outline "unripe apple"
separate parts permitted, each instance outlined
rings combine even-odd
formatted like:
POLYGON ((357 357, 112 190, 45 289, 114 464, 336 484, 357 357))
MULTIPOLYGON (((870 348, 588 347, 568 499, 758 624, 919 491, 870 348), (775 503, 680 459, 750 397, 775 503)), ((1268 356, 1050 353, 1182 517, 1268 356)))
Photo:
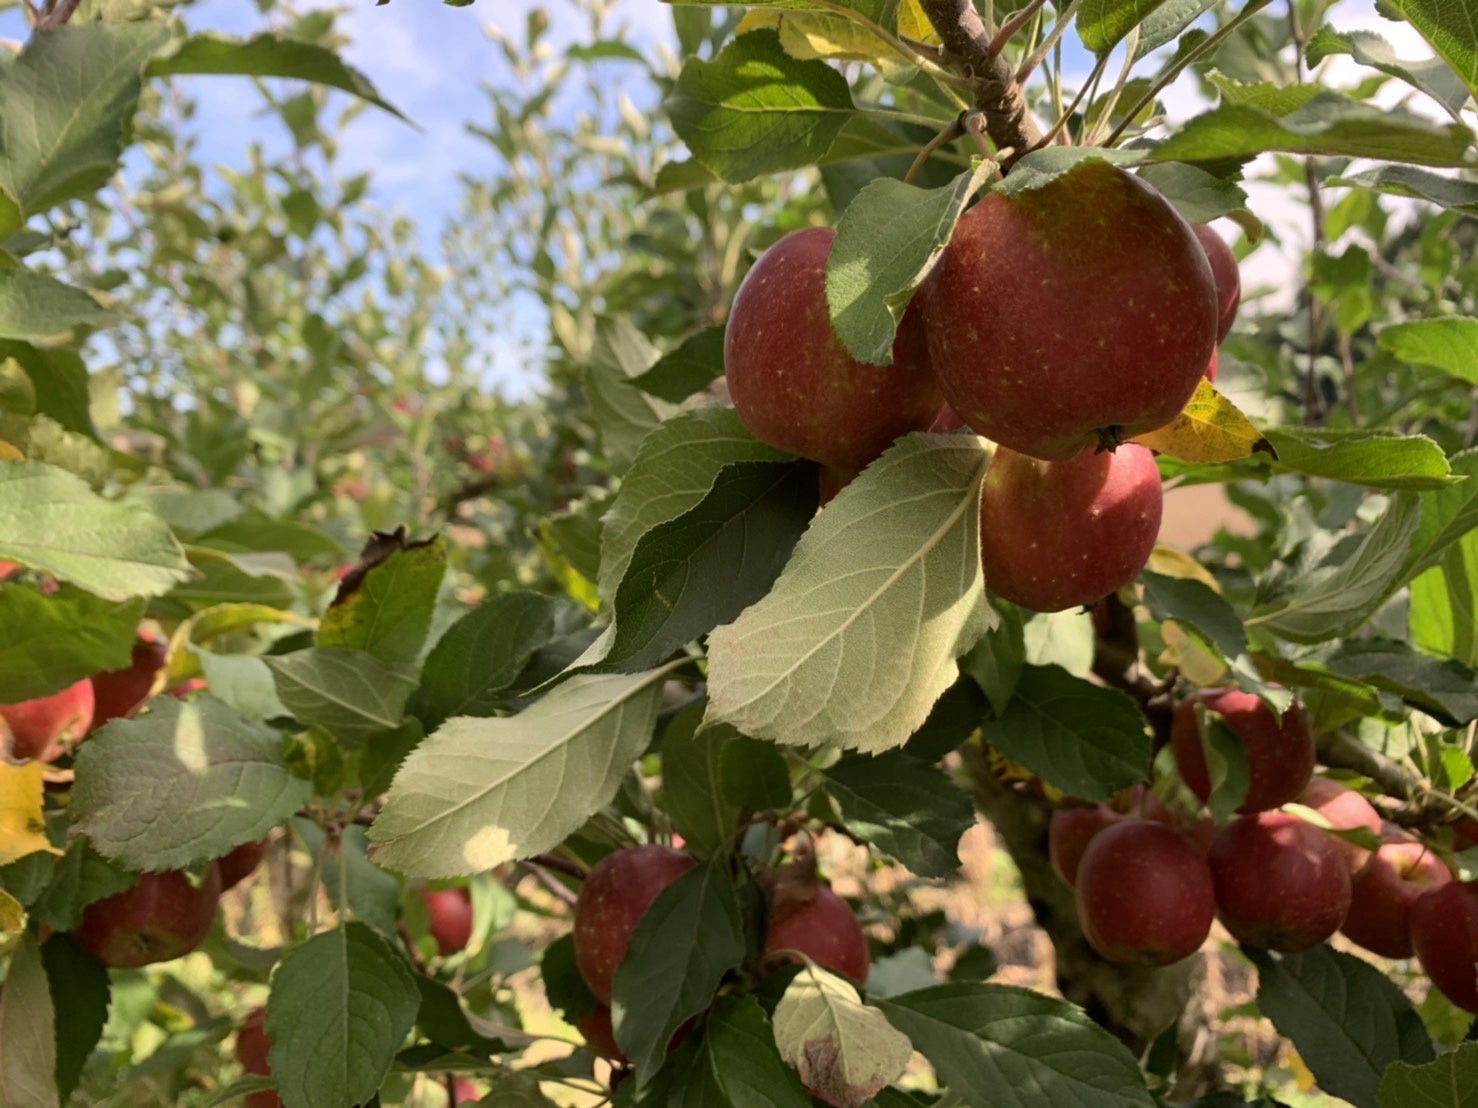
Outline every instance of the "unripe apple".
MULTIPOLYGON (((865 983, 870 969, 870 958, 866 938, 853 912, 846 902, 823 883, 816 887, 810 899, 788 901, 780 915, 773 906, 764 939, 761 958, 784 951, 796 951, 805 955, 818 965, 846 976, 859 984, 865 983)), ((771 959, 776 964, 784 959, 771 959)))
MULTIPOLYGON (((1364 827, 1378 837, 1382 835, 1382 823, 1380 815, 1367 799, 1355 790, 1329 778, 1314 776, 1297 799, 1302 804, 1318 812, 1328 820, 1333 829, 1344 831, 1364 827)), ((1340 839, 1339 843, 1347 858, 1351 874, 1355 874, 1365 866, 1372 852, 1354 843, 1340 839)))
MULTIPOLYGON (((260 1007, 252 1011, 237 1032, 235 1054, 247 1075, 271 1076, 268 1058, 271 1043, 264 1030, 265 1009, 260 1007)), ((250 1094, 242 1101, 247 1108, 280 1108, 281 1102, 276 1092, 267 1090, 250 1094)))
POLYGON ((1478 882, 1458 882, 1454 881, 1425 892, 1412 905, 1410 916, 1411 935, 1416 956, 1423 970, 1435 985, 1452 1003, 1470 1012, 1478 1013, 1478 882))
POLYGON ((825 270, 835 233, 831 228, 812 227, 792 232, 773 245, 750 269, 736 295, 725 330, 724 361, 727 382, 737 415, 757 440, 841 470, 861 470, 903 433, 929 428, 943 401, 930 369, 921 313, 916 306, 904 313, 892 349, 893 364, 886 366, 865 365, 852 358, 832 328, 825 292, 825 270))
POLYGON ((91 682, 85 678, 58 692, 47 696, 9 705, 0 705, 0 719, 8 726, 12 739, 10 751, 13 758, 52 762, 86 734, 93 718, 94 696, 91 682))
POLYGON ((470 895, 465 887, 437 889, 422 889, 419 894, 425 905, 429 921, 428 931, 436 943, 438 953, 444 957, 465 950, 473 934, 473 912, 470 895))
POLYGON ((207 936, 216 917, 221 885, 218 867, 211 865, 202 884, 196 887, 182 870, 142 874, 138 883, 124 891, 85 906, 75 936, 79 943, 100 962, 109 967, 131 968, 173 960, 195 949, 207 936))
POLYGON ((252 873, 260 864, 269 848, 270 836, 260 840, 241 844, 216 861, 216 867, 220 874, 222 891, 232 888, 252 873))
POLYGON ((1333 934, 1345 920, 1351 903, 1351 884, 1346 859, 1336 839, 1314 825, 1287 813, 1264 811, 1234 819, 1216 836, 1208 856, 1220 919, 1235 938, 1248 945, 1286 952, 1300 951, 1315 946, 1333 934))
POLYGON ((96 729, 112 719, 130 717, 148 698, 157 674, 163 668, 168 655, 168 642, 148 632, 141 632, 133 648, 130 665, 119 670, 105 671, 95 674, 90 678, 95 700, 95 708, 91 729, 96 729))
POLYGON ((1212 788, 1195 709, 1197 704, 1220 716, 1244 747, 1248 765, 1248 789, 1238 812, 1244 814, 1271 809, 1298 798, 1310 782, 1316 759, 1315 741, 1309 718, 1302 706, 1295 701, 1279 718, 1256 695, 1231 688, 1208 688, 1193 693, 1178 704, 1172 717, 1171 738, 1176 763, 1186 784, 1203 802, 1209 798, 1212 788))
POLYGON ((591 992, 606 1006, 611 1004, 615 974, 625 957, 631 935, 660 892, 697 863, 689 854, 661 845, 649 844, 616 851, 602 859, 590 872, 576 902, 573 925, 573 940, 577 966, 591 992))
POLYGON ((1381 956, 1391 958, 1409 958, 1413 953, 1411 930, 1411 908, 1425 891, 1452 881, 1452 875, 1440 858, 1424 843, 1406 840, 1384 842, 1352 881, 1352 898, 1349 912, 1341 930, 1352 941, 1381 956))
POLYGON ((947 401, 973 430, 997 442, 1034 457, 1061 462, 1100 445, 1110 446, 1168 423, 1182 411, 1207 367, 1216 340, 1217 308, 1214 278, 1205 253, 1188 224, 1158 192, 1139 179, 1103 162, 1084 162, 1042 188, 1013 195, 991 191, 960 219, 926 289, 924 312, 931 362, 947 401))
POLYGON ((1163 494, 1159 472, 1150 450, 1129 443, 1111 452, 1087 453, 1067 461, 1048 462, 999 446, 985 476, 981 511, 981 552, 987 589, 1031 611, 1050 612, 1094 603, 1136 578, 1152 552, 1161 521, 1163 494))
MULTIPOLYGON (((1218 315, 1217 342, 1221 342, 1229 332, 1235 319, 1240 301, 1240 271, 1235 255, 1223 238, 1205 225, 1192 223, 1192 228, 1206 255, 1214 280, 1218 315)), ((1207 375, 1214 380, 1214 371, 1207 375)))
POLYGON ((1206 940, 1216 913, 1212 880, 1206 861, 1183 835, 1164 823, 1140 819, 1125 819, 1101 831, 1090 843, 1077 870, 1076 899, 1079 918, 1090 945, 1104 957, 1115 962, 1154 966, 1167 965, 1195 953, 1206 940))

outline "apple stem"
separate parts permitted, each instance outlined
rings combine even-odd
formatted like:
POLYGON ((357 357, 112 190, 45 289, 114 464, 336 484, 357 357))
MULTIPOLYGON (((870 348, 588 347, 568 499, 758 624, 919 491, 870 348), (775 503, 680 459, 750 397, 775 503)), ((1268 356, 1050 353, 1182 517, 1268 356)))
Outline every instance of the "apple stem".
POLYGON ((912 184, 920 170, 932 155, 942 147, 960 136, 964 133, 964 125, 962 121, 968 113, 962 112, 923 147, 922 147, 903 178, 905 184, 912 184))

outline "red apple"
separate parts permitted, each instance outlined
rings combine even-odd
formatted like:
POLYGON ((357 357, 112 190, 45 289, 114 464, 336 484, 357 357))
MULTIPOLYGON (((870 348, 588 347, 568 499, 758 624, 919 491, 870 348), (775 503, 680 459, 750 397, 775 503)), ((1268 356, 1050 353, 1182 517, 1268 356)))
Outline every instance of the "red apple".
POLYGON ((577 966, 588 987, 601 1003, 610 1006, 615 975, 627 952, 630 937, 655 898, 666 887, 697 864, 693 856, 665 846, 650 844, 620 850, 605 857, 591 870, 578 897, 574 913, 573 937, 577 966))
MULTIPOLYGON (((1221 342, 1229 332, 1235 319, 1239 305, 1241 292, 1239 267, 1235 255, 1225 240, 1207 226, 1193 223, 1192 229, 1205 252, 1214 280, 1218 313, 1217 342, 1221 342)), ((1214 379, 1214 372, 1208 375, 1214 379)))
POLYGON ((1478 846, 1478 820, 1467 819, 1453 825, 1453 849, 1458 853, 1478 846))
POLYGON ((218 868, 212 864, 202 885, 193 885, 182 870, 142 874, 138 883, 125 891, 87 905, 75 934, 78 942, 105 966, 129 968, 173 960, 195 949, 209 933, 216 916, 221 886, 218 868))
MULTIPOLYGON (((1314 776, 1297 799, 1302 804, 1318 812, 1326 818, 1334 829, 1344 831, 1364 827, 1380 838, 1382 832, 1381 816, 1365 797, 1355 790, 1329 778, 1314 776)), ((1370 857, 1370 850, 1341 838, 1340 844, 1346 855, 1352 876, 1365 866, 1370 857)))
POLYGON ((1334 838, 1316 826, 1287 813, 1265 811, 1239 817, 1227 825, 1214 840, 1208 858, 1214 882, 1219 918, 1235 938, 1248 945, 1286 952, 1302 951, 1323 942, 1343 924, 1351 903, 1351 884, 1345 855, 1334 838))
POLYGON ((479 1102, 483 1098, 476 1085, 469 1079, 458 1077, 453 1080, 453 1105, 459 1105, 479 1102))
MULTIPOLYGON (((237 1032, 235 1054, 247 1075, 271 1076, 268 1061, 270 1042, 264 1029, 265 1009, 260 1007, 252 1011, 237 1032)), ((280 1108, 281 1102, 277 1094, 270 1090, 250 1094, 242 1101, 247 1108, 280 1108)))
POLYGON ((1142 819, 1126 819, 1103 830, 1091 841, 1078 867, 1076 891, 1077 910, 1086 937, 1095 950, 1110 961, 1151 966, 1167 965, 1195 953, 1206 940, 1216 913, 1212 880, 1206 861, 1185 837, 1166 824, 1142 819))
POLYGON ((1081 860, 1089 845, 1100 832, 1124 819, 1124 815, 1105 804, 1089 806, 1065 807, 1054 810, 1049 824, 1048 841, 1049 860, 1055 873, 1068 887, 1074 887, 1081 860))
POLYGON ((1410 916, 1411 936, 1418 962, 1435 986, 1453 1003, 1470 1012, 1478 1013, 1478 882, 1454 882, 1439 886, 1421 895, 1412 906, 1410 916))
POLYGON ((1213 350, 1210 359, 1204 372, 1205 378, 1210 382, 1215 383, 1218 374, 1219 356, 1219 351, 1213 350))
POLYGON ((930 427, 943 401, 930 371, 922 317, 916 307, 905 312, 892 348, 893 365, 871 366, 853 360, 832 328, 825 292, 825 270, 835 233, 831 228, 812 227, 792 232, 773 245, 751 268, 736 294, 725 332, 723 365, 736 413, 754 436, 762 442, 839 469, 861 470, 902 434, 930 427))
POLYGON ((436 890, 422 889, 420 895, 426 907, 429 921, 429 932, 435 941, 439 953, 444 957, 465 950, 473 934, 473 912, 470 895, 465 887, 436 890))
POLYGON ((0 559, 0 581, 3 581, 21 571, 24 567, 18 563, 0 559))
POLYGON ((1178 703, 1172 719, 1171 738, 1178 769, 1187 786, 1204 802, 1211 795, 1211 783, 1195 709, 1198 704, 1219 716, 1242 743, 1248 761, 1249 783, 1245 799, 1236 811, 1244 814, 1271 809, 1298 798, 1309 783, 1315 763, 1315 741, 1310 721, 1302 706, 1295 702, 1279 718, 1256 695, 1231 688, 1212 688, 1197 691, 1178 703))
POLYGON ((1032 611, 1051 612, 1097 602, 1138 576, 1152 552, 1161 521, 1163 498, 1160 474, 1150 450, 1129 443, 1112 452, 1087 453, 1068 461, 1045 462, 1003 446, 998 448, 985 477, 981 513, 981 550, 986 586, 994 593, 1032 611))
POLYGON ((1185 407, 1203 374, 1215 344, 1218 319, 1214 275, 1191 227, 1158 192, 1137 178, 1103 162, 1084 162, 1040 189, 1013 194, 993 190, 961 218, 928 284, 923 307, 931 362, 948 403, 977 432, 1021 453, 1059 462, 1101 445, 1108 446, 1167 424, 1185 407))
POLYGON ((948 433, 965 428, 964 420, 948 404, 944 404, 940 409, 928 430, 935 433, 948 433))
POLYGON ((220 874, 223 892, 237 885, 254 871, 259 866, 267 851, 270 840, 270 836, 257 841, 241 844, 216 861, 216 866, 220 874))
MULTIPOLYGON (((843 974, 859 984, 865 983, 870 967, 870 959, 866 938, 853 912, 844 900, 825 885, 816 885, 813 896, 808 899, 786 901, 783 908, 778 909, 773 905, 762 948, 762 957, 786 951, 795 951, 803 954, 822 967, 843 974)), ((770 961, 775 964, 785 961, 777 958, 770 961)))
POLYGON ((93 717, 94 697, 92 684, 85 678, 58 692, 47 696, 9 705, 0 705, 0 719, 8 726, 12 739, 10 751, 16 760, 32 759, 51 763, 86 735, 93 717))
POLYGON ((1411 909, 1416 900, 1427 890, 1452 881, 1452 875, 1440 858, 1424 843, 1406 840, 1385 842, 1370 858, 1367 865, 1353 878, 1351 907, 1341 930, 1348 938, 1376 954, 1390 958, 1409 958, 1413 953, 1411 930, 1411 909))
POLYGON ((168 642, 148 632, 141 632, 133 648, 131 664, 123 669, 99 672, 90 678, 96 705, 91 729, 96 729, 112 719, 130 717, 145 701, 151 693, 156 676, 166 663, 169 647, 168 642))
POLYGON ((605 1005, 598 1005, 580 1019, 576 1021, 575 1025, 593 1053, 612 1062, 623 1065, 627 1063, 627 1058, 616 1042, 613 1026, 611 1009, 605 1005))

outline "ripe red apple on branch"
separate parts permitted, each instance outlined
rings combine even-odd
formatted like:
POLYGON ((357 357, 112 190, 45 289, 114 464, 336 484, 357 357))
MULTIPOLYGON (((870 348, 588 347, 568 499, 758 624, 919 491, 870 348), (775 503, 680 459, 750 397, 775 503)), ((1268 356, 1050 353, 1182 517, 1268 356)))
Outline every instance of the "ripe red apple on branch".
POLYGON ((1076 876, 1076 903, 1085 936, 1096 951, 1111 961, 1152 966, 1168 965, 1194 953, 1206 941, 1216 912, 1212 877, 1206 861, 1186 837, 1166 824, 1132 817, 1115 823, 1095 836, 1082 857, 1076 876))
POLYGON ((1454 881, 1425 892, 1412 905, 1410 913, 1410 932, 1415 953, 1423 970, 1439 990, 1453 1003, 1470 1012, 1478 1013, 1478 881, 1460 882, 1454 881))
MULTIPOLYGON (((95 706, 93 688, 89 680, 85 678, 54 694, 10 705, 0 705, 0 719, 8 729, 11 737, 9 751, 14 760, 31 759, 47 762, 54 761, 85 736, 91 725, 95 706)), ((0 728, 1 737, 6 728, 0 728)))
POLYGON ((924 311, 931 363, 948 403, 973 430, 1015 451, 1059 462, 1101 445, 1108 447, 1171 422, 1185 407, 1207 367, 1216 342, 1218 314, 1214 277, 1204 251, 1190 227, 1158 192, 1139 179, 1103 162, 1086 161, 1039 189, 1017 193, 990 192, 960 219, 925 290, 924 311))
POLYGON ((127 890, 87 905, 74 935, 80 944, 106 967, 132 968, 175 959, 193 950, 207 937, 216 916, 221 888, 219 869, 212 863, 200 885, 193 884, 183 870, 141 874, 138 883, 127 890))
POLYGON ((425 906, 428 918, 428 929, 437 946, 438 953, 444 957, 460 952, 466 948, 472 937, 474 920, 470 894, 465 887, 442 889, 422 889, 419 894, 425 906))
POLYGON ((1163 505, 1162 483, 1152 452, 1143 447, 1128 443, 1111 452, 1088 452, 1066 461, 1047 462, 1001 445, 986 472, 981 505, 981 550, 986 587, 996 594, 1032 611, 1051 612, 1095 603, 1134 579, 1148 561, 1159 530, 1163 505))
POLYGON ((157 675, 167 660, 169 643, 151 631, 141 630, 133 648, 131 662, 126 668, 96 673, 90 678, 96 705, 92 728, 96 729, 112 719, 130 717, 150 695, 157 675))
POLYGON ((221 878, 221 887, 223 892, 234 887, 256 870, 264 858, 270 843, 270 837, 265 837, 261 840, 240 844, 215 862, 221 878))
POLYGON ((760 956, 771 964, 778 964, 786 959, 767 957, 793 950, 805 955, 818 965, 848 977, 858 984, 864 984, 870 971, 870 958, 866 938, 850 906, 826 885, 817 883, 813 873, 810 897, 793 890, 784 899, 771 898, 771 911, 760 956))
POLYGON ((1390 958, 1412 957, 1411 911, 1416 901, 1427 891, 1452 881, 1452 874, 1438 855, 1423 842, 1395 840, 1383 843, 1353 880, 1351 907, 1341 930, 1346 937, 1374 953, 1390 958))
POLYGON ((611 1004, 615 974, 627 951, 630 938, 649 907, 663 889, 696 865, 696 860, 687 853, 654 843, 619 850, 605 857, 592 868, 580 892, 574 911, 573 940, 577 966, 589 989, 603 1005, 611 1004))
POLYGON ((930 369, 922 317, 915 305, 904 314, 892 350, 892 366, 870 366, 853 360, 832 327, 825 291, 825 271, 835 233, 831 228, 813 227, 789 233, 766 251, 746 275, 736 295, 725 330, 724 359, 726 379, 737 415, 757 440, 845 472, 861 470, 902 434, 930 427, 943 403, 930 369))
POLYGON ((1279 717, 1257 695, 1232 688, 1207 688, 1191 694, 1177 705, 1172 719, 1171 738, 1177 768, 1186 784, 1203 802, 1211 796, 1212 786, 1196 710, 1198 705, 1220 717, 1244 747, 1248 766, 1248 789, 1238 812, 1244 814, 1272 809, 1297 798, 1310 782, 1316 760, 1315 740, 1308 714, 1296 701, 1279 717))
MULTIPOLYGON (((1329 778, 1316 775, 1310 781, 1298 798, 1298 802, 1314 810, 1327 819, 1334 830, 1345 831, 1363 828, 1378 837, 1382 834, 1382 821, 1380 815, 1367 799, 1357 791, 1329 778)), ((1351 874, 1357 874, 1369 861, 1371 853, 1368 849, 1346 839, 1337 839, 1348 860, 1351 874)))
MULTIPOLYGON (((1192 224, 1192 228, 1205 253, 1213 275, 1218 313, 1217 343, 1225 339, 1235 319, 1240 302, 1240 272, 1235 256, 1226 241, 1215 231, 1203 224, 1192 224)), ((1214 370, 1207 375, 1214 380, 1214 370)))
MULTIPOLYGON (((268 1056, 271 1044, 264 1030, 265 1009, 259 1007, 252 1011, 237 1032, 235 1054, 247 1075, 270 1076, 271 1072, 268 1062, 268 1056)), ((249 1094, 243 1101, 246 1108, 280 1108, 282 1102, 275 1091, 265 1090, 249 1094)))

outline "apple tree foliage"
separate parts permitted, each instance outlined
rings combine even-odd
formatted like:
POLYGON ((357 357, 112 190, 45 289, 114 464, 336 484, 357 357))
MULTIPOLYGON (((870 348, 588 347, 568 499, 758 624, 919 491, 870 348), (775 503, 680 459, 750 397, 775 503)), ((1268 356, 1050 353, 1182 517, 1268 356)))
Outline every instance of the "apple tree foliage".
MULTIPOLYGON (((0 559, 20 566, 0 587, 0 704, 24 702, 127 664, 142 621, 170 647, 143 713, 104 724, 62 762, 0 765, 0 913, 7 970, 0 1001, 0 1103, 96 1103, 122 1089, 157 1103, 216 1104, 273 1088, 288 1107, 445 1102, 465 1077, 487 1104, 599 1103, 609 1070, 587 1050, 553 1051, 520 999, 539 989, 573 1024, 592 1009, 565 936, 582 873, 615 847, 679 837, 702 864, 659 896, 615 979, 614 1041, 633 1065, 611 1095, 619 1105, 835 1104, 1114 1105, 1275 1103, 1193 1050, 1198 960, 1159 971, 1091 965, 1044 862, 1045 814, 1061 795, 1097 802, 1141 781, 1175 788, 1166 744, 1173 691, 1230 680, 1281 708, 1296 693, 1320 733, 1320 756, 1473 880, 1478 863, 1452 830, 1477 815, 1478 519, 1478 29, 1461 1, 1381 0, 1380 15, 1413 27, 1431 51, 1401 59, 1380 33, 1341 22, 1349 0, 1116 0, 964 6, 954 0, 781 0, 747 9, 673 5, 677 59, 607 32, 601 3, 554 38, 544 11, 492 41, 514 81, 490 92, 483 136, 499 172, 467 181, 432 265, 416 225, 377 210, 339 160, 344 131, 363 110, 398 113, 341 55, 334 16, 278 4, 259 38, 196 31, 166 3, 63 0, 34 11, 31 37, 0 61, 0 559), (1174 424, 1148 435, 1167 483, 1221 492, 1253 522, 1188 552, 1161 547, 1140 579, 1090 614, 1033 615, 991 597, 979 558, 979 490, 993 447, 972 434, 907 435, 818 512, 816 466, 754 441, 722 399, 722 320, 750 259, 788 230, 818 222, 838 227, 827 284, 834 328, 855 357, 876 361, 963 210, 983 191, 1039 189, 1090 158, 1140 173, 1194 223, 1221 219, 1246 256, 1291 203, 1309 229, 1293 289, 1248 299, 1209 386, 1174 424), (787 843, 850 839, 909 887, 960 886, 958 840, 980 815, 992 823, 1057 949, 1062 998, 989 981, 991 957, 906 904, 863 889, 875 973, 861 990, 812 963, 761 976, 761 868, 787 843), (84 910, 155 870, 190 871, 270 835, 269 863, 196 954, 149 970, 104 970, 70 938, 84 910), (250 80, 288 147, 218 174, 199 164, 184 74, 250 80), (551 336, 520 352, 547 371, 536 400, 492 398, 480 384, 520 295, 539 302, 551 336), (466 952, 440 954, 416 891, 427 882, 469 887, 475 927, 466 952), (271 1076, 240 1074, 227 1046, 247 1005, 265 1004, 271 1076), (643 107, 612 87, 614 71, 639 74, 643 107)), ((1256 1005, 1322 1091, 1364 1108, 1470 1104, 1478 1072, 1468 1019, 1405 970, 1323 945, 1293 956, 1251 951, 1256 1005)), ((1239 803, 1236 758, 1214 770, 1213 811, 1239 803)))

